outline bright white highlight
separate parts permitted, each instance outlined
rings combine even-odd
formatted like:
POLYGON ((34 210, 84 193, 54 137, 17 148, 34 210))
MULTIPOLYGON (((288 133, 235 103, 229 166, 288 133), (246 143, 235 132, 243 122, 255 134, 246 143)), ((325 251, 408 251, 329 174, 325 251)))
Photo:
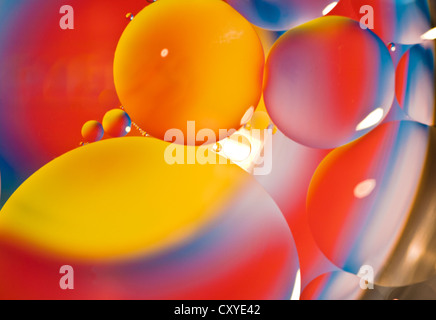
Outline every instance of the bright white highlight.
POLYGON ((323 9, 322 13, 324 16, 331 12, 336 6, 338 4, 337 0, 336 2, 333 2, 326 6, 325 9, 323 9))
POLYGON ((223 144, 223 151, 226 156, 230 159, 235 162, 240 162, 246 160, 250 156, 251 152, 251 146, 250 139, 241 135, 235 134, 228 138, 227 138, 223 144))
POLYGON ((221 148, 217 151, 215 146, 211 149, 215 152, 228 159, 249 173, 252 173, 255 166, 260 157, 265 145, 264 137, 259 134, 254 134, 256 130, 250 131, 244 128, 241 128, 231 136, 218 142, 221 148))
POLYGON ((426 40, 432 40, 436 39, 436 28, 432 28, 434 29, 431 29, 422 35, 421 34, 421 39, 426 40))
POLYGON ((168 56, 169 50, 167 49, 163 49, 161 52, 161 57, 163 57, 164 58, 168 56))
POLYGON ((355 197, 361 199, 366 197, 370 195, 375 188, 376 186, 376 180, 374 179, 366 179, 368 180, 363 181, 356 186, 354 190, 354 193, 355 197))
POLYGON ((372 112, 361 122, 357 125, 356 130, 356 131, 360 131, 371 127, 376 125, 383 119, 384 113, 383 109, 381 108, 377 108, 372 112))
POLYGON ((290 301, 291 300, 300 300, 301 284, 301 275, 300 268, 297 272, 295 280, 294 287, 292 293, 290 301))

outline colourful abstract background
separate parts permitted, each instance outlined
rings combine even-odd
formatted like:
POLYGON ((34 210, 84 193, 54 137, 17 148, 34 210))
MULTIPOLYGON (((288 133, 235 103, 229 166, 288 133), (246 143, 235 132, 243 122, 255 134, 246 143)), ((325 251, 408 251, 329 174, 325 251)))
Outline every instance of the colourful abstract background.
POLYGON ((68 0, 4 0, 0 1, 0 299, 436 299, 436 158, 434 50, 436 2, 423 0, 123 0, 68 0), (63 290, 61 266, 71 266, 74 271, 74 288, 63 290), (206 140, 205 131, 215 134, 219 141, 206 140), (183 163, 167 161, 179 152, 183 163), (182 133, 182 139, 167 134, 170 129, 182 133), (214 162, 199 161, 198 153, 214 162), (69 12, 59 10, 68 3, 69 12))

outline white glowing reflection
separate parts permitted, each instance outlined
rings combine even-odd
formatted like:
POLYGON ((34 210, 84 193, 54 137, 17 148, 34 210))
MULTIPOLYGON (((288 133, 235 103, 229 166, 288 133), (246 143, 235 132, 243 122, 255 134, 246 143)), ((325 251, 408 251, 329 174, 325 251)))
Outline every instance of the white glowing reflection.
POLYGON ((418 243, 412 243, 409 247, 407 251, 407 260, 412 261, 418 261, 425 253, 424 247, 418 243))
POLYGON ((370 195, 375 188, 376 186, 376 180, 374 179, 368 179, 362 182, 361 182, 355 187, 354 192, 355 197, 361 199, 366 197, 370 195))
POLYGON ((324 16, 331 12, 336 6, 338 4, 337 0, 336 2, 333 2, 326 6, 325 9, 323 9, 322 13, 324 16))
POLYGON ((125 130, 128 134, 131 130, 131 127, 129 126, 128 125, 125 129, 125 130))
POLYGON ((226 156, 231 159, 235 162, 240 162, 246 160, 250 156, 251 152, 251 142, 244 136, 239 134, 235 134, 225 140, 223 147, 223 151, 226 156))
POLYGON ((163 57, 163 58, 168 56, 169 50, 167 49, 163 49, 161 52, 161 57, 163 57))
MULTIPOLYGON (((272 133, 266 134, 254 134, 253 131, 248 130, 242 126, 242 128, 229 137, 218 142, 220 147, 218 149, 215 145, 211 150, 228 159, 249 173, 252 173, 262 156, 266 143, 272 143, 270 140, 272 133)), ((268 132, 272 130, 264 130, 268 132)))
POLYGON ((381 108, 377 108, 372 112, 362 121, 357 125, 356 130, 356 131, 360 131, 371 127, 376 125, 383 119, 384 113, 383 109, 381 108))
POLYGON ((300 268, 297 272, 293 289, 291 297, 290 301, 291 300, 300 300, 301 284, 301 275, 300 268))
POLYGON ((426 40, 432 40, 436 39, 436 28, 432 28, 434 29, 431 29, 422 35, 421 34, 421 39, 426 40))

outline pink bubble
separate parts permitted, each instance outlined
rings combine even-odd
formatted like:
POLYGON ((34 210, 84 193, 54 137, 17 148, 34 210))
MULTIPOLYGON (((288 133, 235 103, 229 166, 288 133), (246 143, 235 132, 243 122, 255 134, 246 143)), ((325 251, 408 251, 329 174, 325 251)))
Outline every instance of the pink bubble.
POLYGON ((323 17, 288 31, 276 42, 269 55, 266 67, 266 75, 264 96, 267 109, 273 121, 282 132, 294 141, 310 147, 329 149, 345 144, 360 137, 379 125, 390 109, 394 96, 394 67, 387 47, 373 32, 361 29, 360 24, 350 19, 341 17, 323 17))

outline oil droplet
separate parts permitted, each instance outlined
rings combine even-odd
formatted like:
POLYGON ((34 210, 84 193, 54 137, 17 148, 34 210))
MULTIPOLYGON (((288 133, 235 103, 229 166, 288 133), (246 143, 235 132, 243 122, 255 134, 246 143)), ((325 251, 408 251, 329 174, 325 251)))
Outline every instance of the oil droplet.
POLYGON ((131 22, 133 20, 134 16, 132 13, 127 13, 126 15, 126 19, 130 20, 131 22))
POLYGON ((109 111, 104 115, 102 123, 105 133, 106 133, 113 137, 122 137, 131 131, 131 120, 128 114, 124 111, 117 108, 118 109, 113 109, 109 111))
POLYGON ((389 51, 394 52, 396 51, 396 47, 394 43, 392 43, 392 42, 388 44, 388 47, 389 51))

